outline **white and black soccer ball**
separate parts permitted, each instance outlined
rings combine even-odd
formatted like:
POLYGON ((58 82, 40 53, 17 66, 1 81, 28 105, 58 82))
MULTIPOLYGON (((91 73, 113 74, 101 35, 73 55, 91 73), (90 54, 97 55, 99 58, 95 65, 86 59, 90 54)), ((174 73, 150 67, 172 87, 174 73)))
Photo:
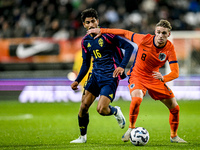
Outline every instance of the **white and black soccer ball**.
POLYGON ((141 127, 137 127, 135 128, 131 131, 130 138, 131 143, 136 146, 143 146, 148 143, 149 139, 150 138, 149 133, 145 128, 141 127))

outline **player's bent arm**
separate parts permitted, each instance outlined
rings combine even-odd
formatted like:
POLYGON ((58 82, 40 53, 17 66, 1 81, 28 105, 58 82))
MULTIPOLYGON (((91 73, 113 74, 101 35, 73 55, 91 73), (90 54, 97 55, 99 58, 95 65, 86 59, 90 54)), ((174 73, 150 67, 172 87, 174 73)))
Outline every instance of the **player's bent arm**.
POLYGON ((102 34, 106 34, 104 33, 113 34, 126 37, 127 39, 131 40, 132 36, 134 32, 128 31, 129 30, 120 29, 116 29, 104 28, 100 28, 101 35, 102 34))
POLYGON ((83 65, 82 65, 79 73, 75 81, 79 83, 80 83, 87 73, 89 69, 90 65, 85 65, 83 60, 83 65))
POLYGON ((89 51, 88 53, 86 48, 85 50, 85 45, 83 44, 85 44, 83 40, 82 45, 82 56, 83 60, 81 68, 77 77, 75 81, 78 81, 76 82, 80 83, 87 73, 90 67, 91 58, 91 54, 90 56, 89 51))
POLYGON ((74 90, 75 90, 79 89, 77 87, 79 83, 76 81, 75 81, 71 84, 71 88, 74 90))
POLYGON ((179 68, 178 63, 171 63, 170 66, 171 72, 168 74, 164 76, 163 75, 164 81, 164 82, 168 82, 175 79, 179 77, 179 68))
POLYGON ((90 54, 86 53, 83 51, 82 55, 83 59, 83 62, 81 68, 77 77, 75 81, 78 81, 76 82, 80 83, 87 73, 90 67, 91 58, 90 54))
POLYGON ((120 67, 124 69, 125 69, 125 68, 127 65, 129 61, 133 51, 135 48, 135 46, 128 40, 126 40, 126 39, 119 36, 115 36, 114 39, 114 43, 116 43, 116 45, 120 48, 124 49, 125 51, 124 56, 121 62, 118 67, 120 67))
POLYGON ((122 75, 125 69, 121 67, 117 67, 114 71, 113 74, 113 78, 117 77, 118 75, 122 75))

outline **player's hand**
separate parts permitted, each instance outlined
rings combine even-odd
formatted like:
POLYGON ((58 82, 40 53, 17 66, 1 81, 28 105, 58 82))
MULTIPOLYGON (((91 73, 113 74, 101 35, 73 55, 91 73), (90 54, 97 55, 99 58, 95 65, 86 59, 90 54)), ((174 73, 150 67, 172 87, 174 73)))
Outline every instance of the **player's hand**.
POLYGON ((153 78, 158 79, 163 82, 164 80, 164 79, 161 73, 159 72, 153 71, 153 75, 152 73, 153 78))
POLYGON ((119 74, 122 75, 124 71, 124 68, 120 67, 118 67, 114 70, 113 74, 113 78, 117 77, 119 74))
POLYGON ((77 89, 78 83, 79 82, 75 81, 71 84, 71 88, 74 90, 77 90, 78 88, 77 89))
POLYGON ((92 34, 93 33, 97 35, 93 38, 95 39, 101 36, 100 28, 93 28, 95 29, 91 29, 87 31, 87 34, 92 34))

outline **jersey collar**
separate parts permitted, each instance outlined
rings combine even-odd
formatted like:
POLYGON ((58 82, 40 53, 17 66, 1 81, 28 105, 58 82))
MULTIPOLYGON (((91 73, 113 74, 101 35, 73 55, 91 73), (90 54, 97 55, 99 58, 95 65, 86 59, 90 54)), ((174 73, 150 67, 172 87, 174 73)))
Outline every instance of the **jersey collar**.
POLYGON ((155 34, 153 38, 153 43, 156 48, 160 49, 165 47, 168 41, 168 39, 164 46, 160 47, 156 46, 155 41, 155 34))

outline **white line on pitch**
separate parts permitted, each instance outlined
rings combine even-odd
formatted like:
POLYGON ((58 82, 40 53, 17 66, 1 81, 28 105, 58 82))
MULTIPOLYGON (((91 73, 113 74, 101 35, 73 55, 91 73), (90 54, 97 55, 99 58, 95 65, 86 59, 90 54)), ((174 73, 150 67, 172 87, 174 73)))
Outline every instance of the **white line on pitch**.
POLYGON ((0 120, 24 120, 33 118, 33 115, 31 114, 24 114, 24 115, 10 116, 0 116, 0 120))

